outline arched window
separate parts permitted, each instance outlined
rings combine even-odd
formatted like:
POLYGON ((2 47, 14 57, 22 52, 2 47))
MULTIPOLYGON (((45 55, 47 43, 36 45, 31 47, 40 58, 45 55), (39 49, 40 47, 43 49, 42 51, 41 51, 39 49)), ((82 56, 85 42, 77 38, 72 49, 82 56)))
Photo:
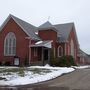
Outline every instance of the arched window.
POLYGON ((57 52, 58 50, 58 57, 59 57, 63 56, 63 48, 60 46, 59 45, 57 52))
POLYGON ((70 52, 73 57, 74 57, 74 43, 72 39, 71 40, 70 45, 71 49, 70 47, 71 51, 72 52, 70 52))
POLYGON ((16 52, 16 38, 14 33, 13 32, 9 32, 6 36, 4 42, 4 55, 7 56, 15 56, 16 52))

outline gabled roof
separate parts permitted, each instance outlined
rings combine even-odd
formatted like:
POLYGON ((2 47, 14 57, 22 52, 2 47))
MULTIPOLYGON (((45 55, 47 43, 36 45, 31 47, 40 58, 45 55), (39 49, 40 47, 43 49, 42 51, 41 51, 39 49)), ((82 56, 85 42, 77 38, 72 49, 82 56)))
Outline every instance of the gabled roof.
POLYGON ((58 40, 60 40, 60 42, 66 42, 67 41, 71 31, 72 29, 74 32, 77 44, 79 45, 76 32, 75 28, 74 23, 67 23, 65 24, 60 24, 54 25, 57 30, 58 34, 58 40))
POLYGON ((0 32, 6 24, 10 19, 11 18, 18 24, 29 37, 33 39, 40 40, 40 38, 35 34, 35 30, 38 29, 36 27, 20 19, 10 14, 3 24, 2 25, 0 29, 0 32))
POLYGON ((48 21, 38 27, 38 30, 42 30, 51 29, 55 31, 57 31, 55 27, 48 21))
POLYGON ((53 25, 48 21, 38 27, 38 30, 43 30, 50 29, 50 28, 56 31, 58 35, 56 36, 58 37, 57 40, 59 42, 66 42, 67 41, 71 31, 72 29, 74 32, 75 36, 77 44, 78 44, 78 41, 75 28, 74 23, 58 24, 54 25, 53 25))

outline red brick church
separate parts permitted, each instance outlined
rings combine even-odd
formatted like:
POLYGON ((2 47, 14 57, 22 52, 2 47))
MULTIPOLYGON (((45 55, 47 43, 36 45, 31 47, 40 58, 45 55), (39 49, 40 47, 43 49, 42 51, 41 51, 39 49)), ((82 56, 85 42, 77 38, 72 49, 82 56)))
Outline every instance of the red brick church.
POLYGON ((0 29, 0 62, 10 62, 12 66, 13 65, 17 65, 24 64, 24 61, 27 57, 29 61, 29 65, 31 63, 38 62, 49 61, 50 57, 50 49, 53 49, 54 53, 54 57, 60 57, 64 55, 72 55, 74 58, 76 63, 77 63, 78 57, 78 53, 79 45, 75 28, 74 23, 70 23, 62 24, 53 25, 48 21, 38 27, 36 27, 16 17, 12 15, 9 15, 7 19, 5 20, 0 29))

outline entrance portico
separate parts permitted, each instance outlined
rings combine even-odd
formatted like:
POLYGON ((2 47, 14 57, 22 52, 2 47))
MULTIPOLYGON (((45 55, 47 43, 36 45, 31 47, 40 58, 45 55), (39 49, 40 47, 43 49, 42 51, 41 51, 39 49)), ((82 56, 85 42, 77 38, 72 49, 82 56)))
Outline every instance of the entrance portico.
POLYGON ((51 42, 53 41, 40 41, 38 42, 34 45, 30 45, 31 51, 31 57, 32 55, 31 59, 31 63, 35 63, 33 62, 37 63, 35 62, 40 63, 42 64, 40 65, 44 65, 50 62, 50 54, 51 42))

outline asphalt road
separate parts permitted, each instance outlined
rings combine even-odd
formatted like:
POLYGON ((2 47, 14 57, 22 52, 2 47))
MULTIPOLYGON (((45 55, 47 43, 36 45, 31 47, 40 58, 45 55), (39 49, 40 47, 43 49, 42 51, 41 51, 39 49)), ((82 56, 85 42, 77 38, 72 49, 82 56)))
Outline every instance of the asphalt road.
POLYGON ((55 79, 49 81, 36 84, 32 85, 18 86, 13 87, 9 87, 9 89, 8 88, 7 86, 7 89, 4 88, 6 87, 2 87, 2 89, 0 87, 0 90, 85 90, 90 90, 90 69, 89 68, 87 69, 83 69, 77 70, 73 72, 62 76, 55 79))

